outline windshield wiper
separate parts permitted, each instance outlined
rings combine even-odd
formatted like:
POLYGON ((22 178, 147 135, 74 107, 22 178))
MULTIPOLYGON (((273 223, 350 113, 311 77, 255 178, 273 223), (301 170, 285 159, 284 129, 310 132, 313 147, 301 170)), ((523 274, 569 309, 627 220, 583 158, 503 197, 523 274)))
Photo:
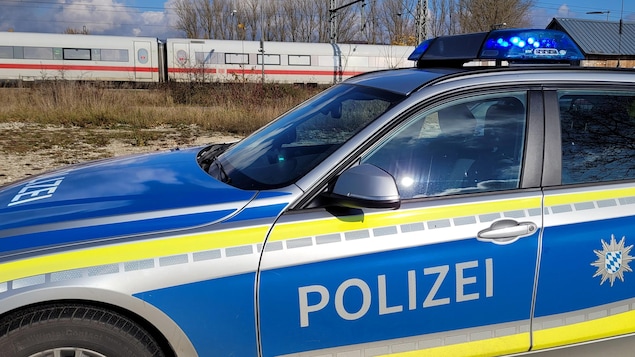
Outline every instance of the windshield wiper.
POLYGON ((221 182, 228 183, 232 180, 227 174, 219 160, 217 156, 221 154, 232 144, 216 144, 208 147, 203 150, 199 153, 197 157, 197 161, 201 168, 206 172, 215 176, 213 170, 215 168, 217 169, 219 178, 217 177, 221 182))
POLYGON ((231 178, 228 176, 221 163, 217 156, 213 157, 213 162, 217 168, 220 175, 221 176, 217 178, 222 182, 227 183, 231 183, 231 178))

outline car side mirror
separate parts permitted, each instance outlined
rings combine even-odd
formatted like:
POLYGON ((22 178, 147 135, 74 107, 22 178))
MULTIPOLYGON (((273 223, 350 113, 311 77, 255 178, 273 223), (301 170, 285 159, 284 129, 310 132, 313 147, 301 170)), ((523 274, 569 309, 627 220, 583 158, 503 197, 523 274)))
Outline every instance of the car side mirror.
POLYGON ((337 179, 334 185, 332 192, 327 195, 330 205, 351 208, 368 208, 391 209, 398 209, 401 202, 397 186, 393 177, 385 171, 373 165, 367 164, 362 164, 345 170, 337 179))

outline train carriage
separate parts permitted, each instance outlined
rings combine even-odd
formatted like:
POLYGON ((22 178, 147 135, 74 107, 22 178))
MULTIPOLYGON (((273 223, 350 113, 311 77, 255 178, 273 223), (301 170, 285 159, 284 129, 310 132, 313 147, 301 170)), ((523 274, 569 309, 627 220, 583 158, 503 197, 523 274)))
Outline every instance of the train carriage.
POLYGON ((374 70, 410 66, 406 56, 414 49, 408 46, 345 44, 307 43, 293 42, 272 42, 215 40, 167 39, 167 69, 169 80, 178 81, 203 80, 207 81, 258 80, 293 83, 318 83, 325 84, 338 82, 351 76, 374 70))
POLYGON ((406 58, 415 48, 408 46, 280 42, 267 42, 231 40, 208 40, 171 38, 164 41, 151 37, 138 37, 60 34, 20 33, 5 32, 0 34, 0 81, 36 81, 56 79, 149 83, 169 81, 226 82, 237 81, 262 81, 284 83, 308 83, 331 84, 358 74, 374 70, 413 66, 406 58))
POLYGON ((140 82, 159 82, 159 64, 158 39, 149 37, 134 37, 30 33, 0 32, 0 79, 29 81, 59 79, 140 82))

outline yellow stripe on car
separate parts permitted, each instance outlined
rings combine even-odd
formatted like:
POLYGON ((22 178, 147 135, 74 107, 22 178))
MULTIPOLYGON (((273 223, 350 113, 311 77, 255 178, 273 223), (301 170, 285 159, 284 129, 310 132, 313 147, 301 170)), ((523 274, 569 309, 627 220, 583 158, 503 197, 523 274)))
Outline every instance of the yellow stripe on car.
MULTIPOLYGON (((629 311, 623 313, 568 325, 538 330, 533 333, 533 342, 532 351, 544 350, 565 345, 571 345, 611 337, 635 333, 635 311, 629 311)), ((527 352, 529 347, 529 333, 520 333, 512 335, 479 340, 411 351, 387 354, 383 356, 411 357, 418 356, 446 356, 450 357, 459 356, 474 356, 485 357, 527 352)))
POLYGON ((541 203, 539 196, 530 198, 451 205, 430 208, 406 210, 385 212, 360 216, 353 216, 339 217, 310 221, 283 223, 277 224, 268 241, 280 241, 295 237, 302 237, 351 231, 406 224, 418 222, 469 216, 473 216, 477 213, 482 214, 520 210, 532 208, 539 208, 541 203))
POLYGON ((269 229, 268 225, 243 229, 157 239, 153 239, 128 243, 105 246, 96 248, 82 249, 8 262, 0 265, 0 282, 8 281, 26 277, 54 272, 144 259, 236 246, 261 243, 269 229))
POLYGON ((605 338, 632 333, 635 333, 635 309, 631 311, 569 325, 545 329, 534 331, 534 349, 537 350, 560 346, 563 344, 569 344, 580 343, 598 339, 605 338))
POLYGON ((617 199, 627 197, 635 196, 635 188, 625 188, 623 189, 619 189, 596 191, 587 191, 575 193, 569 193, 554 195, 547 195, 545 198, 545 206, 551 206, 576 203, 594 201, 598 201, 610 199, 617 199))
POLYGON ((390 354, 384 356, 401 356, 405 357, 424 356, 452 357, 463 356, 477 356, 481 357, 506 355, 507 354, 526 352, 528 350, 530 337, 528 332, 518 334, 482 340, 437 347, 421 350, 390 354))

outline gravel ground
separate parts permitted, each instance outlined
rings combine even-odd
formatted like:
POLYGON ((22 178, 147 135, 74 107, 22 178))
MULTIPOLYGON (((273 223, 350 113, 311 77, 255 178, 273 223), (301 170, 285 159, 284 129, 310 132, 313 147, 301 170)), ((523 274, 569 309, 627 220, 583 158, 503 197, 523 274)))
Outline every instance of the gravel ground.
POLYGON ((178 129, 160 128, 145 131, 145 135, 136 135, 132 130, 118 129, 104 129, 66 128, 51 126, 31 125, 19 123, 0 123, 0 182, 0 186, 70 164, 84 162, 97 159, 172 149, 178 147, 201 146, 207 144, 233 142, 239 140, 239 136, 216 133, 205 133, 199 135, 195 128, 178 129))

